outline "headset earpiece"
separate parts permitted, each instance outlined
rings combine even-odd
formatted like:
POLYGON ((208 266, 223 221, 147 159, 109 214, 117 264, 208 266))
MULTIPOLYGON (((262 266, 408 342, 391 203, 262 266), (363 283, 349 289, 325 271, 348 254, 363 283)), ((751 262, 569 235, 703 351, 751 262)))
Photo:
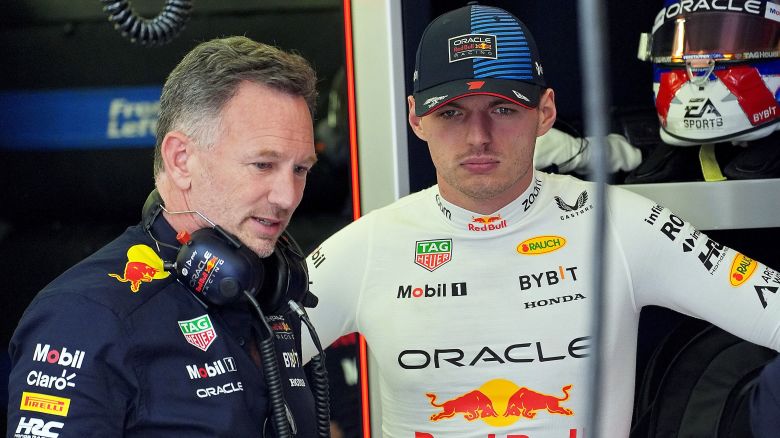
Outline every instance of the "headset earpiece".
POLYGON ((184 242, 177 255, 175 266, 175 274, 179 281, 194 293, 208 303, 218 305, 225 305, 242 299, 244 289, 256 296, 261 288, 264 276, 264 265, 261 259, 252 251, 219 228, 204 228, 194 232, 186 243, 184 242))
POLYGON ((276 311, 285 308, 289 300, 302 303, 308 291, 308 274, 306 268, 305 260, 298 250, 293 249, 298 246, 285 230, 278 240, 274 251, 268 258, 262 259, 265 265, 264 274, 261 290, 257 297, 262 309, 272 309, 276 311))
POLYGON ((312 293, 308 293, 309 280, 307 266, 302 250, 294 239, 285 231, 278 240, 275 253, 279 253, 284 257, 285 261, 287 275, 285 282, 290 293, 290 299, 303 304, 307 307, 314 307, 307 304, 309 296, 313 297, 312 293))
POLYGON ((290 235, 285 232, 279 239, 274 251, 269 257, 262 259, 233 236, 218 226, 198 230, 182 243, 176 258, 175 274, 180 283, 209 304, 220 306, 236 302, 245 298, 243 292, 247 291, 255 297, 264 313, 270 314, 283 312, 289 301, 304 302, 308 291, 308 276, 304 259, 290 235))

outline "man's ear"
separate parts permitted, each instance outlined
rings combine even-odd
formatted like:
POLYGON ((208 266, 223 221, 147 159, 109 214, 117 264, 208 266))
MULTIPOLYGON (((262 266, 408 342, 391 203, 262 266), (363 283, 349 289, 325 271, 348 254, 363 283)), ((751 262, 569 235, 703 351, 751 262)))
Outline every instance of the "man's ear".
POLYGON ((191 169, 194 149, 196 146, 187 135, 179 131, 170 131, 165 136, 161 144, 161 154, 164 166, 165 173, 172 182, 181 190, 186 190, 190 188, 192 171, 191 169))
POLYGON ((410 95, 407 99, 408 103, 408 118, 409 124, 416 135, 423 141, 427 141, 426 136, 423 129, 421 125, 422 117, 416 116, 415 111, 415 102, 414 97, 410 95))
POLYGON ((543 91, 538 107, 539 117, 537 127, 537 137, 543 135, 551 129, 556 119, 557 113, 555 102, 553 89, 549 88, 543 91))

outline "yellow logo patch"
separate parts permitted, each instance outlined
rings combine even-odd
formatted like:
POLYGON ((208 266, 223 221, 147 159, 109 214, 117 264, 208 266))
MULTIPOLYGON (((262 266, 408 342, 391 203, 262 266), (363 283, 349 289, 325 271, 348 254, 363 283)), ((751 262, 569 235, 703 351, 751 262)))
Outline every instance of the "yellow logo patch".
POLYGON ((64 417, 68 415, 70 403, 70 399, 43 394, 28 392, 23 392, 20 409, 22 410, 39 412, 64 417))
POLYGON ((537 236, 526 240, 517 245, 516 249, 519 254, 526 255, 536 255, 548 253, 555 251, 565 246, 566 242, 565 237, 557 236, 545 235, 547 236, 537 236))
POLYGON ((745 282, 752 276, 756 269, 758 264, 755 260, 745 256, 738 252, 731 265, 730 272, 730 284, 735 287, 741 286, 745 282))

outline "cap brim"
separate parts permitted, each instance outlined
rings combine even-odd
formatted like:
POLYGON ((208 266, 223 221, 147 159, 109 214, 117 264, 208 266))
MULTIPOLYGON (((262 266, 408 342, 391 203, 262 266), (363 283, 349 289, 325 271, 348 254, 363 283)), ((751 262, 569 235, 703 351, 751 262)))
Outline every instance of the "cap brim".
POLYGON ((489 95, 498 97, 523 107, 532 109, 538 106, 542 89, 540 85, 512 80, 494 79, 487 78, 483 79, 472 78, 456 80, 444 83, 413 94, 415 101, 415 115, 422 117, 449 103, 464 97, 474 95, 489 95))

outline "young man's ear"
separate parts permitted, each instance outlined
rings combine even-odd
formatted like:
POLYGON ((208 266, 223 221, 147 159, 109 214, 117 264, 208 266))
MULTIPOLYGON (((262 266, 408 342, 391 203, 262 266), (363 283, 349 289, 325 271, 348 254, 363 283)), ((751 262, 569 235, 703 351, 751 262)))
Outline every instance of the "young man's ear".
POLYGON ((407 99, 408 105, 408 118, 409 124, 416 135, 423 141, 427 141, 426 136, 424 130, 421 125, 422 117, 416 116, 415 111, 415 102, 414 97, 410 95, 407 99))
POLYGON ((161 144, 161 154, 164 166, 165 173, 168 177, 179 189, 184 190, 189 189, 191 183, 193 150, 196 146, 187 135, 179 131, 171 131, 166 134, 161 144))
POLYGON ((551 129, 556 119, 557 113, 555 102, 553 89, 549 88, 543 91, 540 97, 540 102, 538 106, 539 116, 537 127, 537 137, 543 135, 551 129))

